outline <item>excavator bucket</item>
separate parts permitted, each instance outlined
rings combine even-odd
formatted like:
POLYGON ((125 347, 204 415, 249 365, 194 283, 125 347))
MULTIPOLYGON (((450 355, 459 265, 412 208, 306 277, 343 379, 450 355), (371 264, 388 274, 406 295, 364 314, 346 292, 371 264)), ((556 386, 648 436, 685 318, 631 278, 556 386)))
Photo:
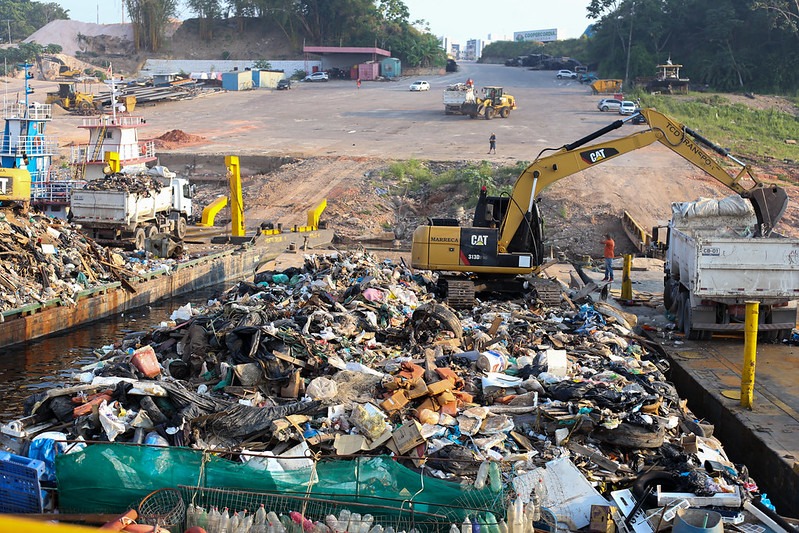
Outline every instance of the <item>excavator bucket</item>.
POLYGON ((784 189, 775 185, 763 185, 740 194, 751 201, 760 226, 760 236, 766 237, 771 234, 775 226, 783 216, 788 204, 788 196, 784 189))

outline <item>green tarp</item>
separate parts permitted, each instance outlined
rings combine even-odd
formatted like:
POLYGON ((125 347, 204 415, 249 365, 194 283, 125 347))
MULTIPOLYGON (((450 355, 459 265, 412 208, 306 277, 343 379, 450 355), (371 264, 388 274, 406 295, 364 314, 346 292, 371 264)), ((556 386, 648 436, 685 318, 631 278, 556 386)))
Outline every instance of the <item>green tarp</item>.
MULTIPOLYGON (((289 495, 300 498, 306 495, 318 501, 372 503, 376 506, 407 509, 411 500, 416 512, 445 516, 452 522, 476 510, 490 509, 501 514, 502 494, 491 492, 489 488, 478 490, 471 486, 421 475, 386 456, 374 456, 343 460, 321 460, 316 467, 317 481, 308 492, 308 482, 312 475, 310 468, 275 473, 187 448, 163 447, 144 447, 120 444, 94 444, 80 452, 56 457, 56 466, 60 509, 64 512, 118 513, 135 506, 147 495, 158 488, 175 488, 182 486, 223 489, 228 496, 240 491, 289 495)), ((205 500, 204 505, 213 505, 217 502, 205 500)))

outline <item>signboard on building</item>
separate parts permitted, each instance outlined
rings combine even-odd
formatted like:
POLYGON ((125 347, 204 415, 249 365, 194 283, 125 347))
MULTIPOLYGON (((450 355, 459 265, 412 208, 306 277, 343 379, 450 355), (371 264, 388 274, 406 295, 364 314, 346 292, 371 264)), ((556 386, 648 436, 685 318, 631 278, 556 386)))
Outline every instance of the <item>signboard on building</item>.
POLYGON ((557 40, 557 28, 552 29, 532 30, 528 31, 514 32, 514 41, 530 41, 549 42, 557 40))

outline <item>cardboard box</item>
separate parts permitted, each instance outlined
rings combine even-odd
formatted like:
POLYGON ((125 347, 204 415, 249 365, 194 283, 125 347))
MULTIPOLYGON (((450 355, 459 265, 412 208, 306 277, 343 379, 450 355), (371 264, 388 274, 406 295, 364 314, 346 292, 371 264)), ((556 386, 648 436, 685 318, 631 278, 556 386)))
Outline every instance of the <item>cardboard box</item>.
POLYGON ((426 442, 421 433, 422 426, 415 419, 404 424, 394 431, 393 438, 395 446, 400 455, 404 455, 420 444, 426 442))
POLYGON ((409 400, 404 390, 397 390, 390 396, 380 403, 380 407, 388 413, 392 414, 402 409, 407 404, 409 400))
POLYGON ((450 391, 454 388, 454 384, 451 380, 447 379, 441 379, 443 380, 433 383, 427 385, 428 393, 433 396, 438 395, 446 391, 450 391))
POLYGON ((609 506, 591 505, 590 522, 588 532, 591 533, 615 533, 616 527, 612 517, 612 508, 609 506))
POLYGON ((433 397, 427 397, 416 409, 418 413, 423 409, 428 409, 434 412, 439 412, 440 405, 433 397))
POLYGON ((429 393, 427 384, 421 379, 417 379, 413 384, 411 388, 408 392, 409 399, 414 399, 422 397, 428 395, 429 393))

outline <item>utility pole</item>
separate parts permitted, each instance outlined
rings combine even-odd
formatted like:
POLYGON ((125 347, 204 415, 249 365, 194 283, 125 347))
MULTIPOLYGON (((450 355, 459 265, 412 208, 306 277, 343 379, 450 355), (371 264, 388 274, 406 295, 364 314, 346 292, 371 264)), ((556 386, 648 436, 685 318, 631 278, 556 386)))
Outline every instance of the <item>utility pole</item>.
POLYGON ((629 81, 630 60, 631 54, 631 46, 633 30, 634 6, 634 0, 631 1, 630 16, 630 26, 627 47, 626 69, 623 90, 627 91, 630 86, 629 81))

